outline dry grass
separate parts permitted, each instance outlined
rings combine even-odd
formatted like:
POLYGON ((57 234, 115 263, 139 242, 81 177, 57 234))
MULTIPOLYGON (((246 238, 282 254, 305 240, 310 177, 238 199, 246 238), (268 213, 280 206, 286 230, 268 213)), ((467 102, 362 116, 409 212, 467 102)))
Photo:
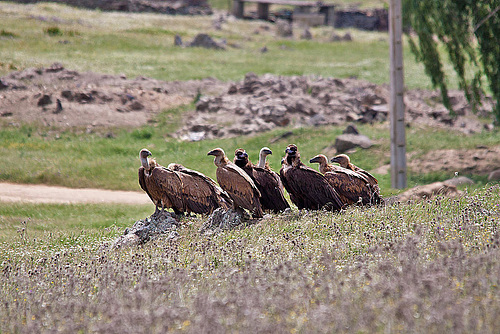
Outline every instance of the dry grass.
POLYGON ((68 333, 83 332, 111 333, 166 332, 210 333, 236 331, 243 332, 382 332, 472 332, 495 333, 500 325, 500 254, 499 250, 500 190, 498 184, 453 200, 440 198, 415 204, 402 204, 384 208, 351 209, 341 214, 318 212, 297 212, 273 217, 254 226, 210 236, 198 235, 201 220, 187 221, 179 231, 181 237, 175 240, 158 239, 138 248, 113 250, 108 246, 118 231, 104 231, 94 234, 46 236, 36 240, 24 238, 21 230, 18 241, 0 244, 0 332, 30 333, 59 331, 68 333))

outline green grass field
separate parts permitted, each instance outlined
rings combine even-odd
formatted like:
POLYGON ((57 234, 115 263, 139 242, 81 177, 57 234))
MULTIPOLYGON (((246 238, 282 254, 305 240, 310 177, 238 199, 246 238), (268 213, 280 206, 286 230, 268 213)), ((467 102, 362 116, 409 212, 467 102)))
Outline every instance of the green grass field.
MULTIPOLYGON (((56 61, 63 63, 66 68, 76 70, 118 74, 123 73, 130 77, 141 75, 166 80, 182 80, 214 77, 223 80, 240 80, 250 71, 260 74, 269 73, 285 75, 315 75, 339 77, 355 76, 375 83, 387 83, 389 65, 387 33, 351 31, 354 42, 327 42, 333 31, 332 27, 311 28, 313 39, 309 41, 301 40, 297 37, 293 39, 276 38, 273 25, 268 32, 259 28, 265 23, 257 21, 241 21, 229 20, 220 31, 212 28, 212 17, 187 17, 150 14, 111 13, 78 9, 57 4, 43 3, 31 5, 20 5, 7 2, 0 2, 0 31, 4 32, 0 38, 0 75, 30 67, 48 66, 56 61), (225 39, 229 45, 234 44, 239 48, 228 47, 226 51, 216 51, 197 48, 185 48, 175 47, 173 41, 177 33, 187 42, 200 32, 205 32, 217 39, 225 39), (268 53, 261 53, 260 49, 266 45, 268 53)), ((410 88, 430 88, 430 80, 425 76, 422 65, 416 63, 408 48, 405 46, 405 65, 406 73, 405 84, 410 88)), ((457 87, 454 80, 452 75, 450 87, 457 87)), ((300 35, 301 30, 295 30, 296 37, 300 35)), ((341 35, 345 31, 336 31, 341 35)))

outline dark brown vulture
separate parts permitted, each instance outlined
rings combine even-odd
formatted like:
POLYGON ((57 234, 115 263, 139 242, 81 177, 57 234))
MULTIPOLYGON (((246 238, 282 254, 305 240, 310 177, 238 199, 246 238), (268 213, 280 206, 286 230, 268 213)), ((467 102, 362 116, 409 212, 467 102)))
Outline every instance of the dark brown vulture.
POLYGON ((292 144, 287 146, 285 153, 286 153, 280 173, 280 177, 285 188, 288 192, 293 203, 300 209, 310 209, 315 210, 322 209, 327 203, 331 210, 339 210, 344 206, 335 190, 323 175, 311 168, 304 165, 300 160, 300 155, 296 145, 292 144))
POLYGON ((184 205, 188 212, 191 212, 199 214, 210 214, 216 209, 220 207, 228 210, 232 205, 232 201, 228 194, 221 189, 212 179, 197 171, 186 168, 180 164, 172 163, 167 168, 178 173, 182 183, 182 190, 184 205))
POLYGON ((233 201, 233 208, 238 211, 240 207, 251 211, 253 216, 259 218, 263 217, 263 213, 259 198, 261 195, 255 184, 249 176, 243 170, 233 163, 230 162, 221 148, 217 148, 206 154, 215 156, 214 163, 217 167, 216 173, 217 181, 223 190, 227 192, 233 201))
POLYGON ((371 187, 368 183, 368 181, 363 175, 342 167, 328 164, 328 158, 324 155, 320 154, 311 159, 309 163, 319 163, 319 170, 326 178, 335 189, 342 201, 345 205, 360 204, 366 205, 376 203, 378 196, 374 194, 372 195, 371 187))
POLYGON ((156 163, 155 159, 147 159, 152 153, 146 149, 142 149, 140 152, 140 158, 142 166, 139 169, 138 173, 140 186, 148 195, 156 206, 155 214, 161 205, 162 211, 166 208, 172 208, 177 215, 185 211, 184 205, 180 191, 182 188, 182 183, 178 173, 170 170, 156 163))
POLYGON ((267 163, 266 156, 273 153, 269 148, 265 147, 261 149, 259 156, 259 165, 256 166, 251 163, 248 158, 248 154, 242 149, 236 149, 235 154, 234 163, 241 168, 251 177, 261 194, 260 200, 263 210, 270 210, 277 213, 290 207, 284 196, 283 186, 278 174, 272 171, 267 163))
POLYGON ((367 179, 369 184, 370 184, 374 199, 376 200, 375 203, 379 203, 383 200, 380 196, 380 189, 378 184, 378 180, 372 175, 366 171, 357 166, 353 165, 350 161, 350 157, 344 154, 339 154, 331 159, 331 162, 336 162, 342 167, 353 171, 358 173, 362 175, 367 179))

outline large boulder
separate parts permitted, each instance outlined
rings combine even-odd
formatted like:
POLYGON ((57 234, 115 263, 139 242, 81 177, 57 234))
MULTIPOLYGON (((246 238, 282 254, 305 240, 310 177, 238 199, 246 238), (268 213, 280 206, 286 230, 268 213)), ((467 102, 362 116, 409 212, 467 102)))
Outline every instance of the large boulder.
POLYGON ((337 137, 334 145, 338 153, 342 153, 354 148, 359 147, 366 149, 370 148, 372 146, 372 142, 367 136, 358 134, 342 134, 337 137))
POLYGON ((496 170, 491 172, 488 177, 488 181, 499 181, 500 179, 500 169, 498 169, 496 170))

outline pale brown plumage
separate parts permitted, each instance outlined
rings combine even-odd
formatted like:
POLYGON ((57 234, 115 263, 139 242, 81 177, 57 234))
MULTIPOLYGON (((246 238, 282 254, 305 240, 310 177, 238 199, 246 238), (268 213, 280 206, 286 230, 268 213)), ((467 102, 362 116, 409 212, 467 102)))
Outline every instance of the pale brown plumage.
POLYGON ((223 190, 227 192, 233 201, 233 208, 237 209, 240 207, 248 210, 252 212, 253 216, 259 218, 263 217, 263 213, 260 201, 259 199, 261 195, 253 180, 248 176, 246 172, 233 163, 230 162, 221 148, 217 148, 206 154, 215 156, 214 163, 217 167, 216 173, 217 181, 223 190))
POLYGON ((292 201, 299 209, 303 208, 317 210, 322 208, 328 204, 329 208, 333 210, 339 210, 344 206, 336 191, 323 175, 309 167, 305 166, 300 160, 300 155, 296 145, 292 144, 287 146, 285 152, 286 154, 280 172, 280 177, 285 188, 288 192, 292 201))
POLYGON ((172 163, 168 165, 168 169, 177 172, 182 183, 182 192, 184 205, 187 211, 199 214, 210 214, 216 209, 220 207, 228 210, 232 205, 232 201, 230 198, 212 179, 197 171, 186 168, 180 164, 172 163))
POLYGON ((139 183, 141 187, 148 195, 156 206, 156 213, 160 205, 164 211, 167 208, 172 208, 177 215, 185 211, 182 195, 177 191, 182 188, 182 183, 178 174, 177 173, 157 164, 153 159, 147 159, 152 153, 146 149, 142 149, 140 152, 140 158, 142 166, 139 169, 139 183))
POLYGON ((336 162, 342 167, 353 171, 362 175, 368 182, 371 188, 372 197, 375 203, 379 203, 383 202, 383 201, 380 195, 380 189, 378 184, 378 180, 372 175, 368 172, 350 162, 350 158, 345 154, 339 154, 331 159, 331 162, 336 162))
POLYGON ((368 184, 368 180, 362 175, 351 170, 338 166, 328 164, 328 158, 324 155, 321 154, 314 157, 310 160, 310 163, 319 163, 319 170, 326 178, 330 184, 334 187, 342 201, 345 205, 360 204, 366 205, 369 204, 373 204, 376 199, 373 196, 370 185, 368 184))
POLYGON ((284 196, 283 186, 281 180, 277 174, 271 170, 266 160, 266 156, 273 153, 269 148, 265 147, 261 149, 260 154, 259 165, 255 165, 250 162, 248 158, 248 154, 242 149, 236 149, 235 154, 234 163, 243 170, 251 177, 261 194, 260 200, 263 210, 270 210, 277 213, 290 207, 284 196))

